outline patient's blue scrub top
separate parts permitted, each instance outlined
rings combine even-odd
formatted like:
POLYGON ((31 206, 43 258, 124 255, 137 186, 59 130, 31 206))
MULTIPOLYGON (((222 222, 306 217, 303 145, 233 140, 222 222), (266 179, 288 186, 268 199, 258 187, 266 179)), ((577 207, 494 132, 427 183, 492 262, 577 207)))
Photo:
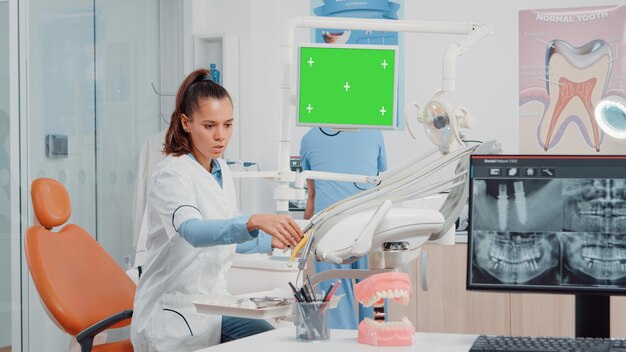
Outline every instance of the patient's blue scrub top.
MULTIPOLYGON (((318 128, 314 128, 305 135, 301 142, 301 164, 304 170, 346 173, 374 176, 387 169, 387 163, 382 134, 379 130, 364 130, 353 132, 344 132, 338 133, 331 129, 324 129, 325 134, 318 128)), ((353 285, 349 279, 342 279, 336 295, 344 294, 336 309, 330 310, 330 327, 334 329, 356 329, 360 320, 373 315, 373 309, 359 305, 359 313, 356 317, 353 285)), ((314 180, 315 188, 315 195, 314 208, 315 213, 323 210, 333 203, 366 189, 375 185, 345 182, 314 180)), ((336 264, 314 261, 315 271, 320 272, 333 269, 367 269, 367 256, 363 256, 353 263, 349 264, 336 264)), ((318 285, 318 290, 327 292, 331 283, 337 280, 325 280, 318 285)))
MULTIPOLYGON (((345 131, 333 136, 326 135, 318 128, 313 128, 304 135, 301 142, 300 156, 303 170, 309 170, 355 174, 374 176, 387 169, 387 163, 383 137, 380 130, 362 130, 351 132, 345 131)), ((316 213, 326 208, 337 201, 353 195, 364 189, 372 188, 374 185, 348 182, 342 182, 318 180, 314 180, 315 190, 314 212, 316 213)), ((336 134, 337 131, 325 127, 323 131, 330 135, 336 134)))

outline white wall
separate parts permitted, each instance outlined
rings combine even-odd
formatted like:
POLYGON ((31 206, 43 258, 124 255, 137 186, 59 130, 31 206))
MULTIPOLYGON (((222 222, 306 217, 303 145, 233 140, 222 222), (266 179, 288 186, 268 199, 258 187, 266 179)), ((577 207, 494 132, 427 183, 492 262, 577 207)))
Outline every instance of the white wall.
MULTIPOLYGON (((452 96, 456 104, 465 105, 478 121, 478 126, 468 133, 468 138, 481 140, 498 139, 509 154, 518 152, 518 13, 522 9, 596 6, 607 5, 603 0, 541 0, 517 1, 477 0, 473 1, 441 0, 432 2, 404 0, 404 19, 430 21, 488 23, 494 27, 494 34, 480 42, 458 59, 456 92, 452 96)), ((264 170, 275 170, 277 163, 278 120, 280 103, 279 86, 281 78, 279 49, 282 25, 289 16, 310 16, 310 2, 306 0, 266 0, 262 1, 234 0, 226 2, 214 0, 206 1, 195 0, 194 5, 201 3, 203 11, 194 11, 193 23, 203 23, 204 29, 213 32, 230 32, 240 35, 240 140, 243 159, 258 161, 264 170)), ((404 38, 405 82, 405 103, 415 100, 423 105, 441 85, 441 66, 443 53, 447 45, 461 40, 463 36, 420 34, 406 34, 404 38)), ((423 139, 414 142, 406 131, 384 132, 390 168, 430 145, 422 131, 418 131, 423 139)), ((248 212, 271 211, 275 208, 272 199, 273 185, 266 181, 251 181, 242 185, 242 210, 248 212)), ((292 135, 292 155, 299 155, 299 140, 307 129, 294 127, 292 135)), ((308 41, 309 30, 301 29, 297 38, 308 41)))

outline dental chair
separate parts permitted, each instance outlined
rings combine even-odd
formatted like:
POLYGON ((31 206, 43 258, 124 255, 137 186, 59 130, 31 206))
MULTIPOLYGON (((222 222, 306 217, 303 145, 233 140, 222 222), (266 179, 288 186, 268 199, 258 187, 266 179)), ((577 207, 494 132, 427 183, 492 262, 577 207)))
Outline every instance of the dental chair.
POLYGON ((34 179, 31 185, 31 195, 35 216, 39 224, 28 228, 25 238, 25 253, 30 273, 47 313, 59 328, 74 337, 80 345, 82 352, 132 352, 133 348, 129 339, 117 342, 93 345, 94 337, 104 330, 129 326, 131 319, 136 285, 102 247, 82 228, 74 224, 67 224, 57 231, 51 229, 65 224, 69 219, 71 212, 70 198, 64 186, 56 180, 45 178, 34 179))
MULTIPOLYGON (((372 274, 392 270, 403 270, 408 263, 418 257, 421 252, 421 246, 429 241, 434 242, 449 234, 454 235, 454 225, 468 197, 469 154, 492 154, 497 147, 494 141, 490 141, 477 146, 470 146, 459 149, 443 156, 423 155, 417 156, 403 165, 382 175, 380 185, 336 203, 313 217, 303 232, 310 232, 310 237, 303 251, 303 257, 313 256, 320 261, 336 263, 349 263, 368 253, 370 270, 332 270, 316 274, 312 278, 313 284, 331 278, 364 278, 372 274), (446 194, 445 201, 436 209, 416 203, 414 200, 441 194, 446 194)), ((307 263, 301 259, 299 267, 303 271, 307 263)))

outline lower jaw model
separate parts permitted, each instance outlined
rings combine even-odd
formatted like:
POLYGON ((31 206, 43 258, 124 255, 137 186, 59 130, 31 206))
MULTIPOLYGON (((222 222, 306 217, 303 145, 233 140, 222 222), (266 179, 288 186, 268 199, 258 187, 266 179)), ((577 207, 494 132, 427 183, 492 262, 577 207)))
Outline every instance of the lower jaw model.
POLYGON ((594 40, 580 47, 574 47, 562 40, 554 40, 549 43, 546 55, 546 72, 547 88, 550 99, 550 103, 545 112, 539 128, 540 136, 546 151, 561 139, 570 121, 574 122, 579 129, 586 142, 594 147, 596 151, 600 151, 601 138, 599 128, 595 119, 594 108, 602 98, 607 86, 612 66, 612 53, 608 44, 601 40, 594 40))
MULTIPOLYGON (((384 299, 392 299, 403 305, 408 305, 412 293, 408 274, 396 272, 390 272, 373 275, 355 285, 355 295, 360 304, 365 306, 384 307, 384 299)), ((366 318, 359 324, 358 331, 358 342, 360 343, 378 346, 408 346, 413 344, 413 338, 415 331, 415 326, 404 316, 400 322, 388 322, 375 320, 370 318, 366 318)))

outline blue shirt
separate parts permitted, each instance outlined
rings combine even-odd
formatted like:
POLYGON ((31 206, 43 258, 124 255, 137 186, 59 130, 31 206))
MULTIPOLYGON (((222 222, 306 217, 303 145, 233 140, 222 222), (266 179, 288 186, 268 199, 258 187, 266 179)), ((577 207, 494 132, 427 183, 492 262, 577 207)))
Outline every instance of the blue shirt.
MULTIPOLYGON (((331 129, 324 129, 325 134, 318 128, 313 128, 303 136, 300 149, 301 163, 303 170, 308 170, 354 174, 374 176, 387 169, 387 162, 383 137, 380 130, 373 130, 345 131, 338 133, 331 129)), ((326 208, 333 203, 366 189, 373 187, 373 185, 356 183, 319 180, 314 180, 315 191, 314 212, 316 213, 326 208)))
MULTIPOLYGON (((247 226, 250 215, 243 215, 230 219, 210 220, 190 219, 183 222, 178 230, 179 234, 189 242, 192 246, 197 247, 231 244, 237 243, 236 253, 264 253, 271 252, 271 237, 262 231, 254 230, 248 233, 247 226)), ((223 179, 221 167, 217 160, 212 159, 211 164, 211 174, 220 186, 223 187, 223 179)), ((189 157, 195 158, 191 153, 189 157)))

